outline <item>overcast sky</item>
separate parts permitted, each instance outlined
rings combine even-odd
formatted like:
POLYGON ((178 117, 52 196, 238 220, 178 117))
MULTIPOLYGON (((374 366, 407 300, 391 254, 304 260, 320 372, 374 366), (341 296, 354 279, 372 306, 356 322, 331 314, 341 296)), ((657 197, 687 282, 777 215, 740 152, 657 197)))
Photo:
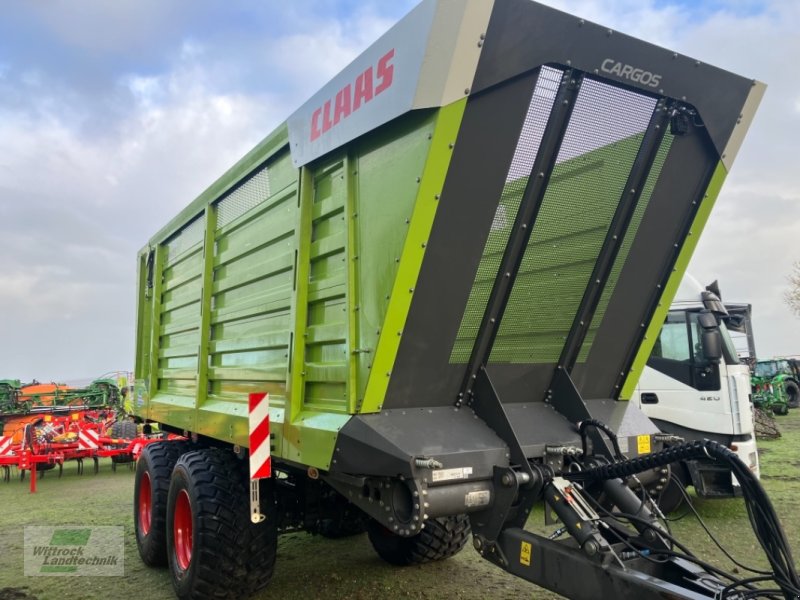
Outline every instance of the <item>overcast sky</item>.
MULTIPOLYGON (((0 28, 0 378, 73 380, 133 368, 136 254, 149 237, 416 3, 409 0, 309 0, 281 2, 190 0, 4 0, 0 28)), ((795 0, 677 0, 554 0, 546 3, 769 84, 768 91, 689 269, 703 284, 719 277, 725 300, 752 302, 760 355, 800 354, 800 321, 791 315, 782 300, 793 261, 800 260, 800 84, 798 80, 800 3, 795 0)))

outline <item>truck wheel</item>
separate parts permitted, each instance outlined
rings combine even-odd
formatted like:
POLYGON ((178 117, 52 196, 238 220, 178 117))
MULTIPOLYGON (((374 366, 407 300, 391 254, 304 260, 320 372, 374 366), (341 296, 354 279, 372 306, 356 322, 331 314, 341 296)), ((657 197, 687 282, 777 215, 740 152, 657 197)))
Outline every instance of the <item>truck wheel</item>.
POLYGON ((776 403, 772 405, 771 409, 774 414, 782 416, 788 414, 789 408, 786 403, 780 402, 781 403, 776 403))
POLYGON ((180 442, 155 442, 145 447, 138 461, 136 468, 134 487, 134 524, 138 551, 144 563, 149 566, 163 566, 167 565, 166 544, 166 513, 167 497, 172 470, 179 457, 187 448, 187 444, 180 442))
POLYGON ((125 420, 126 421, 118 421, 113 424, 111 430, 111 437, 114 438, 131 440, 138 437, 138 431, 137 426, 134 422, 125 420))
POLYGON ((267 511, 267 520, 255 526, 250 522, 249 507, 249 488, 240 462, 231 451, 210 448, 184 454, 178 461, 172 473, 167 504, 167 553, 174 589, 179 598, 203 599, 242 598, 262 588, 268 583, 273 571, 277 546, 276 520, 272 502, 262 501, 262 510, 267 511))
MULTIPOLYGON (((251 595, 267 587, 273 575, 277 552, 277 512, 275 504, 274 479, 261 479, 260 483, 261 511, 266 518, 261 524, 253 524, 249 519, 249 491, 243 500, 248 520, 248 544, 246 548, 240 555, 244 559, 245 572, 245 595, 251 595)), ((247 460, 240 461, 243 471, 243 479, 249 483, 249 465, 247 460)))
POLYGON ((455 515, 455 516, 436 518, 426 520, 424 528, 419 534, 411 537, 402 537, 390 531, 376 521, 370 521, 368 528, 368 536, 377 554, 388 563, 400 566, 419 564, 450 558, 459 552, 465 546, 471 531, 470 523, 467 515, 455 515))
POLYGON ((331 539, 338 539, 363 534, 367 529, 368 524, 371 519, 362 511, 338 493, 332 489, 328 489, 325 494, 321 497, 321 501, 327 509, 325 513, 319 520, 314 531, 324 537, 331 539))
POLYGON ((789 408, 796 408, 800 407, 800 388, 796 382, 792 381, 787 381, 785 384, 785 389, 788 399, 787 404, 789 408))

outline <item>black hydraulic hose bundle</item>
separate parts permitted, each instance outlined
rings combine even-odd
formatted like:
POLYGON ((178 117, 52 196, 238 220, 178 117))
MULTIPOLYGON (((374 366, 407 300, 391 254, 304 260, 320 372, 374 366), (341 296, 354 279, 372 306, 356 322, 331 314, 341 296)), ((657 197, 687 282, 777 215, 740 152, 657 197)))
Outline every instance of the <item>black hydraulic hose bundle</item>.
MULTIPOLYGON (((734 452, 714 441, 703 440, 666 448, 659 452, 627 460, 601 465, 581 471, 562 474, 566 479, 576 481, 594 481, 628 477, 651 469, 658 468, 680 461, 707 458, 719 461, 728 465, 741 486, 746 507, 753 530, 767 557, 774 573, 774 579, 787 599, 800 597, 800 578, 795 568, 790 546, 770 499, 756 477, 734 452)), ((610 434, 612 441, 616 437, 610 434)))
POLYGON ((596 419, 587 419, 579 423, 579 432, 582 442, 582 446, 583 456, 588 456, 587 449, 587 429, 594 428, 606 434, 610 440, 617 459, 624 460, 618 441, 617 436, 613 430, 604 423, 596 419))

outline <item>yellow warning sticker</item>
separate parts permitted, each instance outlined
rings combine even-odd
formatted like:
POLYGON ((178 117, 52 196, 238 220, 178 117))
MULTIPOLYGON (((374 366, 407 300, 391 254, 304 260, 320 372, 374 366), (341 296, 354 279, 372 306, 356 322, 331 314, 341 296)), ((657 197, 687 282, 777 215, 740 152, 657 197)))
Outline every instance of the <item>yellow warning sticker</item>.
POLYGON ((45 415, 44 420, 46 422, 51 422, 52 420, 52 416, 50 415, 45 415))
POLYGON ((637 444, 638 454, 647 454, 651 452, 651 440, 650 435, 638 435, 637 438, 637 444))
POLYGON ((521 541, 520 558, 520 562, 522 565, 529 566, 531 565, 531 561, 532 547, 529 542, 521 541))

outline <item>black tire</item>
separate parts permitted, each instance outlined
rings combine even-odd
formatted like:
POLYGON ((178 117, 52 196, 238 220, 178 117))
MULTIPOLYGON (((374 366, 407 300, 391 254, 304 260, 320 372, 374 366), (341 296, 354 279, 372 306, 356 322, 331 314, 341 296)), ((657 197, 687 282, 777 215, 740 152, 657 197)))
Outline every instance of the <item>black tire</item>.
POLYGON ((277 547, 276 517, 269 482, 262 482, 262 510, 268 518, 258 525, 251 524, 249 512, 249 485, 243 464, 231 451, 210 448, 183 454, 173 469, 167 503, 167 554, 174 590, 180 599, 237 599, 245 597, 266 586, 273 573, 277 547), (180 532, 187 526, 192 528, 190 536, 180 532))
POLYGON ((138 432, 137 425, 131 421, 125 420, 123 421, 118 421, 113 424, 111 430, 111 437, 114 438, 130 440, 138 437, 138 432))
POLYGON ((329 539, 339 539, 362 534, 367 531, 368 525, 371 519, 365 513, 334 490, 328 488, 321 498, 320 502, 326 508, 325 513, 320 518, 313 532, 329 539))
POLYGON ((471 531, 470 522, 466 514, 425 520, 425 526, 419 534, 411 537, 402 537, 390 531, 376 521, 370 521, 368 528, 369 539, 378 555, 388 563, 399 566, 406 566, 447 559, 458 553, 465 546, 471 531))
POLYGON ((788 407, 793 409, 800 407, 800 388, 796 382, 792 381, 786 381, 784 388, 788 398, 787 403, 788 407))
POLYGON ((786 403, 781 402, 779 403, 773 404, 771 408, 772 412, 776 415, 783 416, 788 414, 789 408, 786 403))
MULTIPOLYGON (((188 444, 183 442, 157 442, 146 445, 137 463, 134 486, 134 527, 139 554, 145 564, 154 567, 167 565, 166 544, 166 508, 170 479, 173 468, 181 454, 188 450, 188 444), (149 478, 150 490, 150 527, 145 529, 143 521, 144 515, 140 511, 142 488, 145 475, 149 478)), ((112 469, 116 471, 116 463, 112 463, 112 469)))

